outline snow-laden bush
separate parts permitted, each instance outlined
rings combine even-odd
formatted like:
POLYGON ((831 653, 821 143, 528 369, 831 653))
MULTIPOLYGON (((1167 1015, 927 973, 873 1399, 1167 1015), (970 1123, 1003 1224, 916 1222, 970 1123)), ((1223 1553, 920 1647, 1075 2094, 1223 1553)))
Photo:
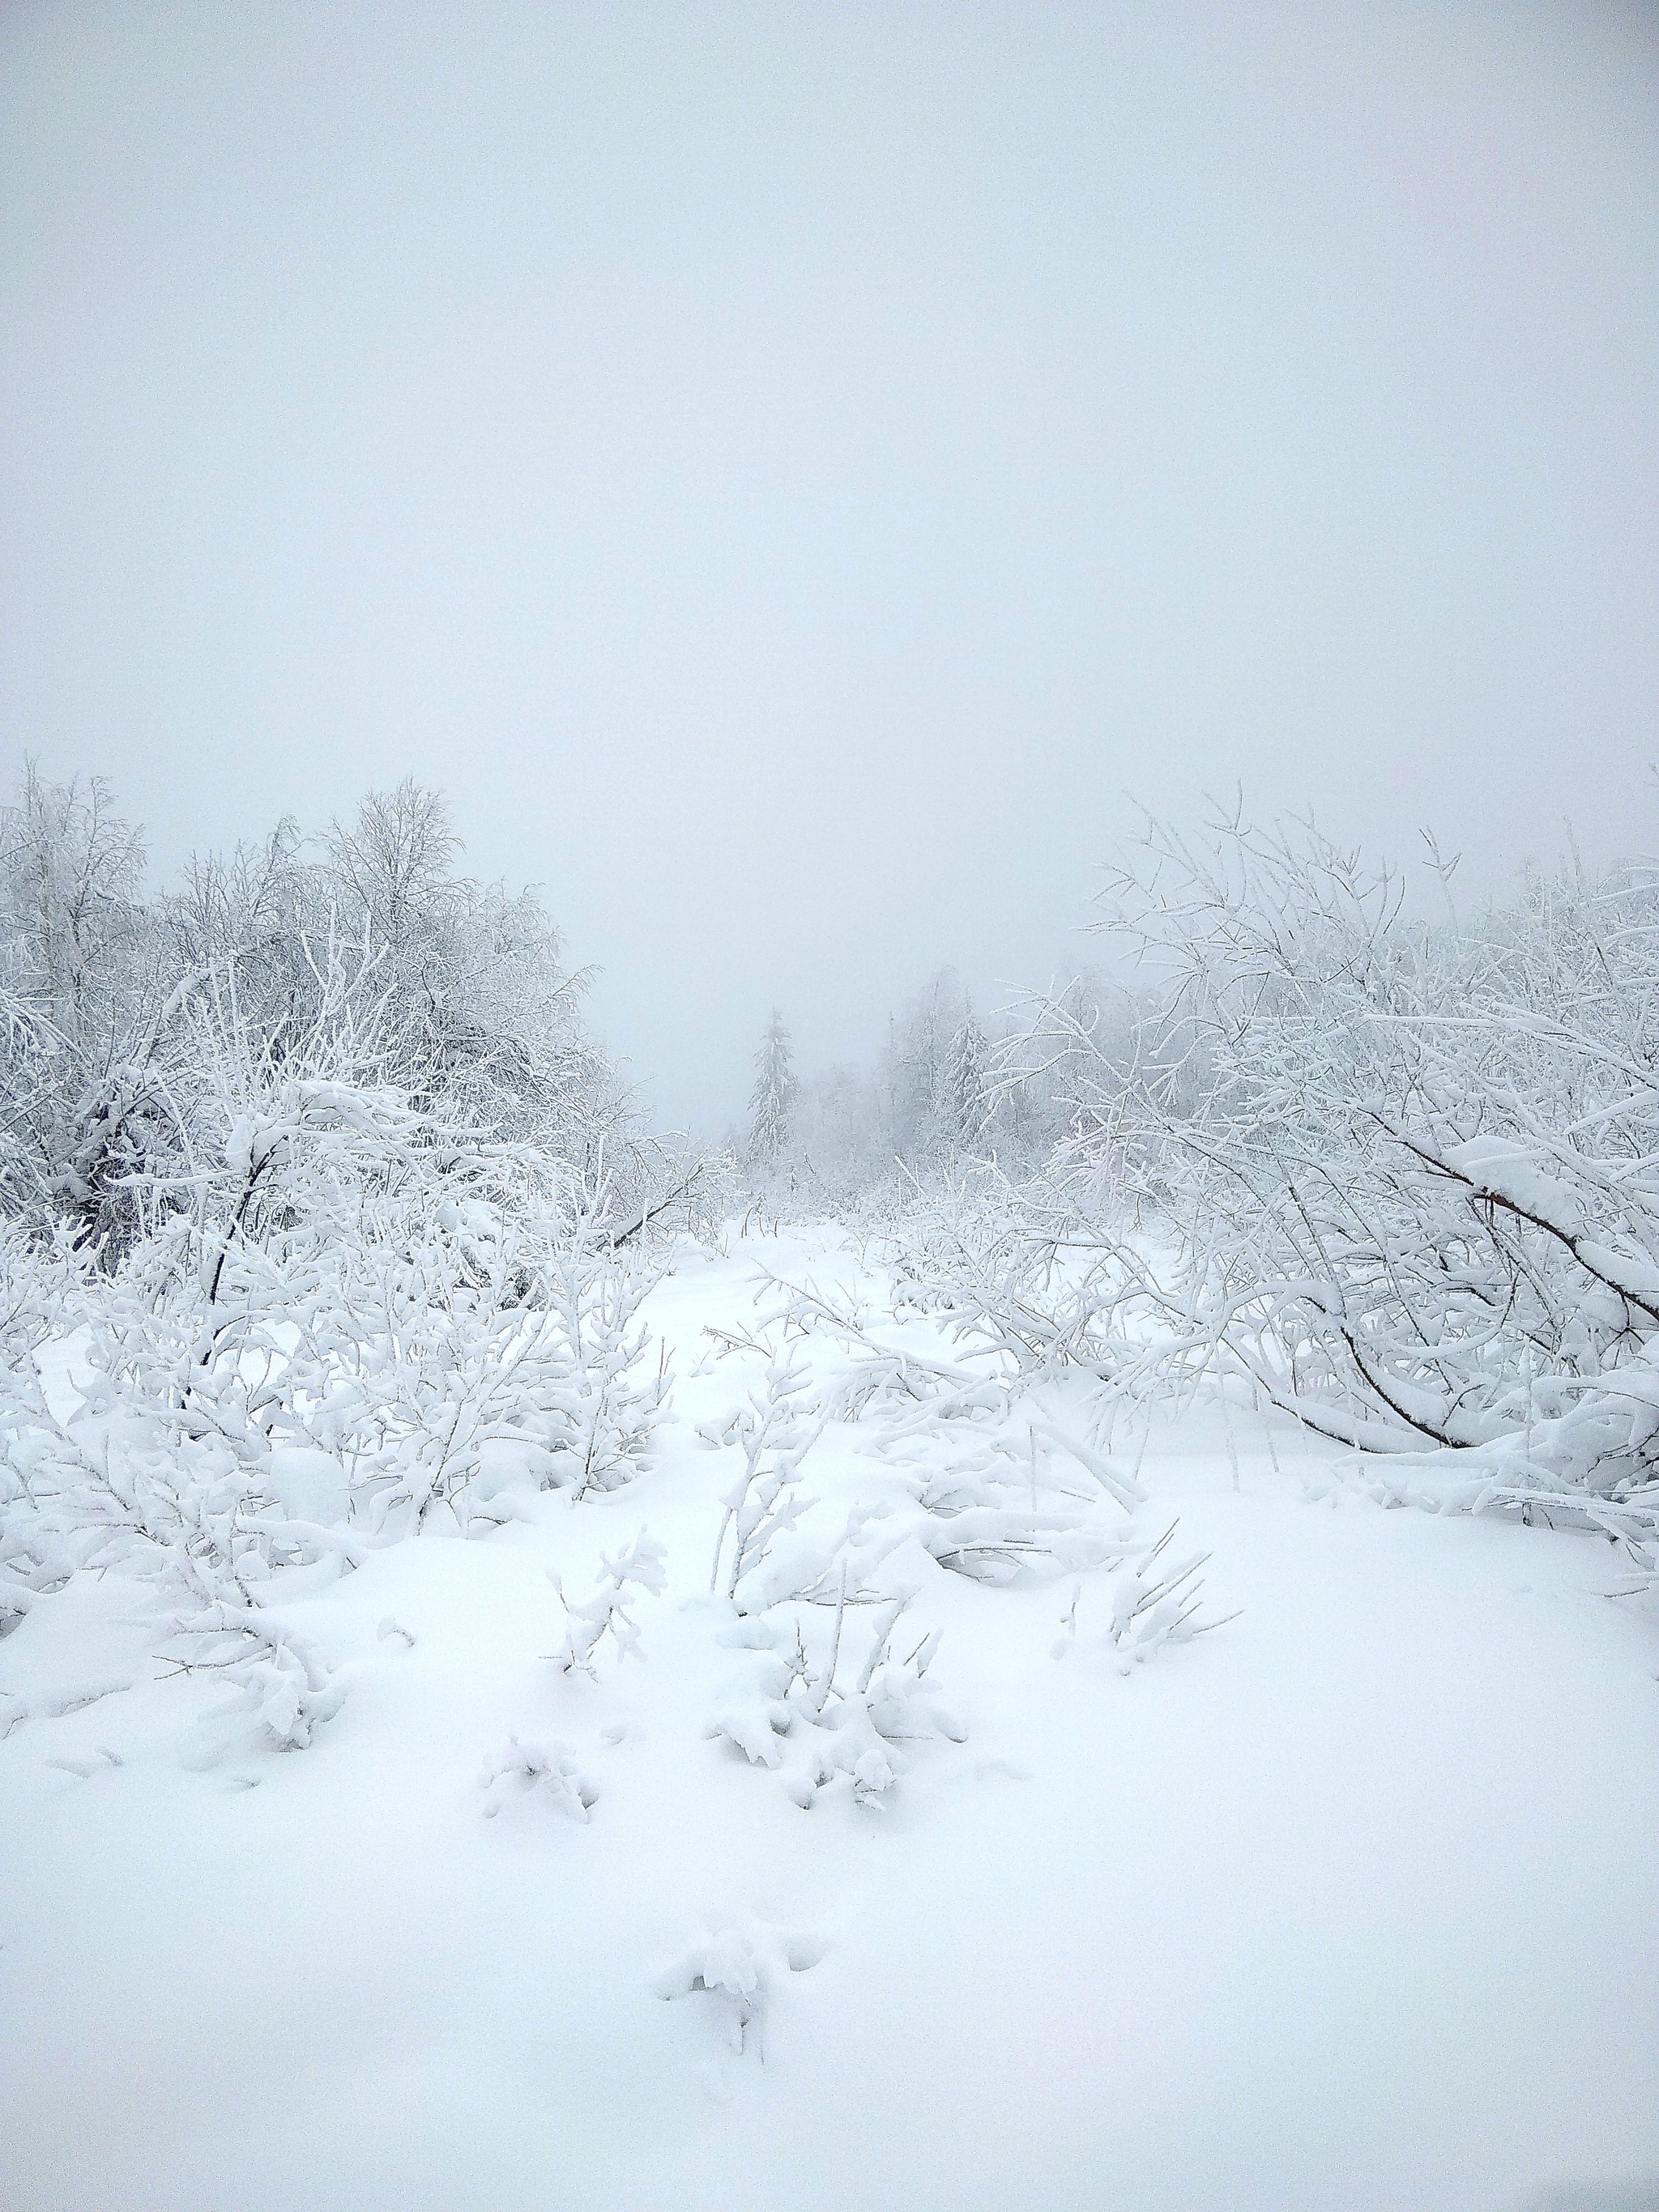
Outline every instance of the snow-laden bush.
POLYGON ((736 2056, 752 2050, 764 2058, 764 2038, 770 2008, 790 1977, 809 1971, 823 1961, 824 1945, 816 1937, 748 1918, 740 1925, 724 1923, 701 1932, 653 1982, 653 1994, 669 2002, 704 1996, 716 2016, 726 2046, 736 2056))
POLYGON ((1302 825, 1263 833, 1235 819, 1199 845, 1154 827, 1113 882, 1107 924, 1137 948, 1159 988, 1156 1006, 1127 1052, 1109 1049, 1059 1007, 1048 1009, 1047 1035, 1090 1074, 1078 1087, 1073 1139, 1029 1200, 1030 1231, 1053 1248, 1087 1253, 1096 1339, 1115 1338, 1123 1367, 1179 1390, 1200 1373, 1242 1376, 1257 1398, 1364 1456, 1389 1493, 1444 1505, 1513 1504, 1589 1519, 1638 1546, 1655 1529, 1659 1394, 1659 866, 1646 863, 1531 878, 1522 900, 1464 923, 1412 919, 1399 881, 1302 825))
POLYGON ((338 1700, 326 1659, 282 1619, 290 1570, 331 1559, 349 1570, 371 1545, 438 1523, 475 1533, 512 1514, 522 1487, 613 1488, 649 1462, 651 1439, 665 1411, 669 1377, 636 1318, 651 1271, 612 1247, 579 1193, 557 1210, 558 1176, 534 1153, 437 1120, 396 1088, 372 1081, 377 1061, 345 1012, 277 1054, 204 1021, 198 1055, 217 1080, 198 1112, 191 1174, 141 1197, 144 1230, 112 1277, 93 1270, 69 1233, 45 1250, 9 1234, 0 1243, 0 1418, 7 1470, 0 1483, 0 1619, 14 1616, 81 1569, 116 1567, 153 1585, 164 1656, 228 1682, 253 1733, 288 1747, 303 1745, 338 1700), (49 1337, 72 1334, 74 1375, 49 1391, 40 1364, 49 1337))
POLYGON ((842 1782, 857 1804, 878 1806, 903 1773, 909 1746, 931 1740, 962 1741, 965 1731, 949 1707, 939 1702, 928 1673, 940 1638, 937 1629, 912 1633, 908 1651, 894 1642, 915 1592, 903 1587, 886 1596, 867 1582, 854 1542, 823 1553, 811 1589, 778 1595, 747 1613, 735 1613, 717 1639, 744 1659, 716 1704, 705 1733, 739 1748, 753 1764, 778 1771, 790 1796, 805 1810, 833 1784, 842 1782), (821 1595, 823 1578, 834 1575, 834 1596, 821 1595))
POLYGON ((822 1419, 813 1420, 810 1373, 802 1361, 775 1361, 766 1371, 763 1387, 718 1431, 699 1431, 699 1440, 709 1449, 736 1443, 743 1452, 744 1471, 725 1500, 710 1573, 710 1588, 737 1604, 739 1588, 763 1567, 776 1544, 793 1528, 805 1507, 797 1494, 800 1462, 823 1428, 822 1419))
POLYGON ((524 1742, 514 1735, 503 1750, 485 1759, 479 1780, 484 1793, 483 1818, 496 1818, 505 1805, 516 1800, 536 1799, 585 1825, 599 1794, 594 1784, 581 1771, 574 1756, 562 1742, 524 1742))
MULTIPOLYGON (((1201 1553, 1181 1562, 1165 1562, 1164 1555, 1173 1540, 1177 1524, 1172 1522, 1158 1538, 1124 1542, 1109 1565, 1110 1605, 1103 1637, 1123 1674, 1148 1661, 1167 1645, 1182 1644, 1227 1623, 1235 1614, 1208 1621, 1200 1620, 1202 1584, 1198 1575, 1210 1556, 1201 1553)), ((1080 1626, 1079 1615, 1085 1585, 1079 1582, 1051 1653, 1057 1659, 1065 1657, 1079 1643, 1080 1626)))
POLYGON ((642 1531, 614 1557, 603 1556, 600 1583, 591 1599, 573 1603, 565 1594, 561 1577, 548 1570, 565 1613, 568 1627, 563 1644, 556 1657, 563 1672, 580 1671, 596 1680, 596 1654, 607 1634, 618 1659, 640 1653, 639 1630, 629 1608, 628 1590, 633 1586, 655 1595, 664 1589, 666 1575, 664 1548, 642 1531))
POLYGON ((1112 1326, 1115 1296, 1124 1277, 1116 1251, 1090 1247, 1074 1234, 1058 1234, 1034 1203, 1036 1185, 1014 1186, 988 1164, 926 1185, 913 1183, 908 1203, 897 1212, 881 1242, 895 1278, 894 1311, 933 1316, 964 1357, 979 1360, 1012 1384, 1030 1387, 1077 1371, 1105 1379, 1122 1369, 1125 1346, 1112 1326))
POLYGON ((876 1804, 903 1772, 906 1743, 933 1737, 960 1741, 963 1731, 926 1680, 939 1636, 925 1630, 902 1656, 894 1637, 917 1591, 884 1570, 910 1533, 885 1507, 854 1506, 833 1538, 799 1527, 816 1503, 799 1491, 801 1464, 831 1417, 817 1398, 803 1358, 775 1358, 751 1398, 720 1429, 699 1432, 707 1448, 739 1447, 744 1469, 724 1499, 709 1584, 727 1617, 716 1640, 744 1658, 708 1723, 707 1735, 737 1746, 753 1764, 780 1771, 794 1802, 809 1808, 821 1790, 843 1779, 858 1803, 876 1804))
POLYGON ((1025 1354, 997 1329, 961 1330, 936 1310, 930 1322, 969 1340, 967 1360, 941 1359, 915 1344, 908 1289, 901 1287, 885 1318, 762 1272, 756 1329, 718 1334, 722 1354, 765 1355, 769 1362, 747 1406, 699 1435, 709 1449, 740 1448, 743 1468, 724 1500, 709 1587, 729 1611, 717 1640, 744 1656, 708 1722, 708 1732, 778 1774, 803 1808, 838 1782, 861 1804, 878 1804, 902 1771, 911 1743, 963 1735, 928 1676, 939 1632, 905 1626, 929 1565, 994 1587, 1067 1572, 1119 1572, 1133 1599, 1111 1613, 1113 1646, 1139 1659, 1200 1632, 1195 1560, 1172 1571, 1157 1567, 1170 1536, 1150 1537, 1133 1516, 1144 1495, 1136 1475, 1063 1419, 1048 1386, 1073 1363, 1025 1354), (859 1425, 867 1453, 888 1474, 908 1474, 910 1495, 855 1505, 827 1538, 822 1508, 801 1492, 802 1463, 831 1421, 859 1425), (806 1362, 809 1349, 832 1370, 818 1381, 806 1362))

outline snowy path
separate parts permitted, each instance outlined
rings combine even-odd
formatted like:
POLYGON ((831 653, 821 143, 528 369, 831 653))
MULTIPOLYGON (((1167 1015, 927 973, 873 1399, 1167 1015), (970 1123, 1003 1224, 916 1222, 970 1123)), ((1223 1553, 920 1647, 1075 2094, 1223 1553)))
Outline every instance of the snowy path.
MULTIPOLYGON (((1575 1537, 1305 1498, 1318 1456, 1281 1440, 1279 1472, 1245 1438, 1237 1492, 1220 1435, 1197 1421, 1153 1438, 1142 1477, 1187 1548, 1209 1549, 1206 1610, 1243 1617, 1123 1676, 1099 1633, 1109 1604, 1086 1575, 1077 1646, 1051 1656, 1073 1578, 996 1590, 928 1566, 915 1618, 944 1629, 935 1673, 967 1738, 921 1743, 880 1807, 835 1788, 804 1814, 775 1775, 703 1733, 733 1662, 705 1591, 733 1453, 698 1449, 692 1426, 725 1418, 761 1370, 733 1357, 695 1376, 703 1324, 745 1322, 755 1263, 856 1288, 859 1263, 827 1234, 683 1255, 651 1307, 677 1367, 676 1425, 654 1472, 606 1499, 535 1498, 527 1521, 473 1542, 434 1536, 386 1550, 291 1609, 346 1670, 348 1697, 308 1752, 198 1764, 202 1685, 160 1679, 128 1588, 90 1580, 36 1607, 0 1657, 0 2197, 8 2212, 550 2212, 550 2208, 776 2207, 779 2212, 1153 2212, 1207 2207, 1494 2212, 1659 2173, 1659 1644, 1653 1616, 1599 1598, 1606 1553, 1575 1537), (597 1685, 552 1664, 564 1627, 547 1567, 578 1597, 642 1524, 668 1552, 669 1589, 637 1602, 644 1660, 600 1660, 597 1685), (553 1789, 483 1788, 483 1763, 510 1741, 562 1743, 598 1796, 585 1823, 553 1789), (761 1975, 752 2004, 702 1990, 665 2002, 676 1977, 761 1975)), ((805 1461, 802 1488, 836 1505, 909 1493, 857 1426, 831 1428, 805 1461)))

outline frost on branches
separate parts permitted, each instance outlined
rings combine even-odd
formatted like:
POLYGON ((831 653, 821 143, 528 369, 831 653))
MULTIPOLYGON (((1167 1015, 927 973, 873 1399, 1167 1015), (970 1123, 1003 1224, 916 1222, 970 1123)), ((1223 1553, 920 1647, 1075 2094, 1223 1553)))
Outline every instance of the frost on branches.
POLYGON ((586 976, 566 968, 559 937, 535 896, 464 878, 445 801, 410 782, 365 797, 354 820, 309 842, 286 819, 260 844, 192 860, 181 888, 154 899, 142 894, 143 837, 117 817, 101 781, 52 785, 30 769, 12 805, 0 809, 0 1212, 43 1235, 61 1224, 108 1270, 175 1200, 175 1185, 198 1172, 201 1123, 216 1116, 225 1050, 276 1066, 320 1026, 355 1031, 366 1082, 398 1091, 433 1119, 531 1146, 580 1177, 607 1183, 616 1216, 625 1219, 661 1195, 663 1158, 629 1121, 621 1084, 580 1018, 586 976), (205 1063, 198 1049, 204 1008, 222 1042, 205 1063))
POLYGON ((562 1011, 544 1000, 505 1008, 482 988, 452 1019, 430 985, 445 945, 502 945, 506 910, 441 875, 451 849, 441 813, 412 789, 367 803, 356 833, 336 833, 331 864, 360 906, 364 934, 288 938, 296 892, 289 845, 198 872, 191 907, 207 963, 178 978, 148 1015, 118 1004, 142 963, 100 961, 100 946, 161 936, 131 903, 131 850, 112 834, 101 792, 54 793, 31 780, 6 826, 11 956, 0 1261, 0 1631, 80 1571, 112 1569, 149 1587, 159 1653, 173 1667, 224 1686, 221 1738, 302 1747, 339 1702, 331 1662, 284 1618, 285 1593, 359 1564, 368 1547, 436 1528, 476 1534, 521 1511, 525 1492, 612 1490, 648 1465, 670 1380, 637 1316, 655 1274, 637 1244, 613 1249, 614 1194, 583 1170, 605 1159, 610 1109, 587 1056, 554 1050, 562 1011), (91 1054, 106 1074, 70 1102, 91 1054), (220 960, 212 930, 247 940, 220 960))
MULTIPOLYGON (((1357 1453, 1381 1494, 1446 1508, 1498 1507, 1601 1528, 1651 1571, 1659 1500, 1659 870, 1649 862, 1531 878, 1520 902, 1460 921, 1433 849, 1444 919, 1413 919, 1401 878, 1336 848, 1308 824, 1263 832, 1232 818, 1197 844, 1154 824, 1112 882, 1105 927, 1140 955, 1155 985, 1146 1018, 1124 1047, 1111 1048, 1062 1006, 1050 1006, 1033 1042, 1077 1067, 1074 1135, 1048 1173, 1009 1200, 1020 1224, 989 1291, 967 1298, 979 1325, 1022 1309, 1018 1256, 1086 1292, 1097 1357, 1163 1391, 1217 1377, 1357 1453)), ((1058 1322, 1063 1296, 1039 1303, 1058 1322)))

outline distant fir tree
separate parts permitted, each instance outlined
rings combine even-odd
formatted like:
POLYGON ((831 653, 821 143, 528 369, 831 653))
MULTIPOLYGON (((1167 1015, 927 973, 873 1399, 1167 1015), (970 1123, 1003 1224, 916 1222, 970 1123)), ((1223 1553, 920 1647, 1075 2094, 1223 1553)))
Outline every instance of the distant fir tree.
POLYGON ((954 1034, 948 1050, 941 1083, 940 1113, 951 1144, 966 1149, 979 1137, 985 1118, 983 1095, 988 1042, 968 1001, 963 1021, 954 1034))
POLYGON ((750 1100, 750 1162, 765 1171, 775 1167, 788 1145, 800 1085, 793 1070, 790 1034, 779 1011, 774 1010, 756 1058, 756 1080, 750 1100))

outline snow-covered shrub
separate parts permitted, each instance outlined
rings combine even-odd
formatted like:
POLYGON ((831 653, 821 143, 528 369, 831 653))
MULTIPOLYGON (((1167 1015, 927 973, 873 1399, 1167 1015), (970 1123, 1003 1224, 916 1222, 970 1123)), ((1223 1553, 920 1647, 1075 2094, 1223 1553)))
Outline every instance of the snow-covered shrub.
POLYGON ((811 1970, 823 1957, 823 1945, 814 1937, 747 1920, 741 1925, 723 1924, 701 1933, 653 1983, 653 1994, 669 2002, 706 1995, 717 2014, 726 2045, 736 2055, 752 2049, 763 2057, 768 2009, 790 1976, 811 1970))
MULTIPOLYGON (((1146 1497, 1137 1474, 1077 1429, 1101 1425, 1101 1407, 1056 1409, 1045 1386, 1060 1376, 1077 1381, 1073 1364, 1019 1358, 994 1331, 957 1327, 955 1314, 933 1312, 931 1322, 957 1335, 960 1359, 939 1359, 916 1343, 909 1279, 901 1277, 888 1318, 760 1271, 760 1322, 753 1334, 721 1334, 724 1350, 757 1352, 779 1335, 842 1354, 841 1369, 816 1388, 817 1425, 801 1431, 809 1443, 831 1419, 860 1425, 869 1455, 886 1470, 908 1470, 915 1510, 890 1499, 878 1509, 859 1509, 835 1547, 794 1531, 807 1507, 796 1489, 799 1455, 762 1467, 755 1406, 702 1438, 712 1445, 748 1437, 749 1461, 727 1502, 711 1589, 724 1588, 747 1614, 797 1597, 824 1607, 836 1601, 838 1573, 849 1567, 848 1601, 861 1606, 884 1601, 878 1566, 911 1540, 945 1571, 995 1587, 1114 1564, 1143 1551, 1147 1540, 1129 1516, 1146 1497), (724 1547, 734 1524, 744 1563, 724 1547)), ((808 1388, 801 1350, 790 1366, 770 1370, 797 1395, 808 1388)))
POLYGON ((844 1781, 854 1802, 876 1806, 903 1772, 908 1745, 928 1740, 963 1741, 965 1731, 949 1708, 939 1702, 927 1675, 939 1644, 939 1630, 924 1631, 900 1656, 893 1640, 914 1593, 904 1589, 884 1601, 858 1577, 857 1559, 850 1548, 823 1560, 823 1574, 835 1573, 834 1597, 797 1594, 735 1619, 720 1633, 720 1642, 744 1656, 744 1664, 718 1702, 705 1733, 735 1745, 754 1764, 778 1771, 792 1799, 806 1810, 831 1784, 844 1781), (860 1608, 874 1612, 874 1624, 855 1628, 860 1608))
POLYGON ((1397 1494, 1455 1505, 1551 1499, 1569 1514, 1592 1499, 1637 1541, 1656 1524, 1651 1489, 1659 1449, 1659 867, 1647 864, 1532 878, 1521 902, 1465 923, 1412 920, 1400 882, 1302 825, 1266 833, 1231 820, 1200 846, 1155 827, 1113 884, 1109 924, 1139 948, 1160 988, 1157 1005, 1126 1055, 1051 1007, 1048 1028, 1091 1073, 1078 1085, 1075 1139, 1033 1199, 1033 1224, 1098 1255, 1102 1329, 1116 1334, 1126 1367, 1178 1391, 1202 1373, 1242 1376, 1254 1395, 1364 1455, 1397 1494))
POLYGON ((309 1440, 295 1432, 292 1339, 307 1316, 296 1290, 317 1298, 318 1231, 304 1243, 298 1279, 271 1296, 282 1276, 258 1241, 257 1218, 283 1186, 277 1163, 296 1158, 337 1183, 342 1146, 384 1147, 406 1134, 398 1109, 386 1098, 324 1079, 295 1079, 275 1091, 264 1112, 228 1116, 221 1160, 203 1174, 195 1214, 172 1213, 112 1281, 87 1282, 57 1310, 59 1332, 79 1322, 77 1405, 67 1412, 45 1389, 36 1347, 10 1344, 0 1383, 0 1415, 21 1481, 7 1501, 2 1571, 14 1607, 20 1591, 54 1587, 78 1569, 114 1567, 151 1585, 162 1653, 181 1669, 216 1675, 235 1690, 234 1710, 258 1735, 286 1747, 303 1746, 338 1701, 325 1661, 284 1622, 267 1586, 283 1564, 315 1554, 319 1532, 273 1511, 268 1476, 273 1442, 309 1440))
POLYGON ((611 1250, 591 1233, 555 1237, 544 1244, 535 1271, 533 1293, 556 1333, 568 1365, 563 1383, 544 1401, 556 1416, 556 1426, 546 1437, 550 1482, 572 1488, 575 1497, 617 1488, 652 1465, 653 1437, 667 1415, 671 1386, 664 1351, 653 1361, 647 1335, 637 1310, 657 1280, 649 1267, 611 1250))
POLYGON ((636 1319, 651 1271, 611 1248, 579 1200, 559 1212, 556 1163, 436 1116, 379 1076, 382 1036, 354 1013, 356 968, 336 943, 319 971, 319 1007, 309 1029, 262 1041, 237 1019, 234 992, 209 993, 185 1010, 197 1072, 188 1173, 152 1177, 133 1202, 130 1244, 113 1274, 91 1274, 71 1229, 52 1248, 0 1238, 0 1425, 8 1446, 0 1488, 0 1615, 10 1619, 81 1569, 115 1567, 154 1586, 161 1651, 178 1667, 227 1680, 255 1734, 288 1747, 303 1745, 338 1700, 325 1658, 282 1620, 283 1577, 307 1562, 358 1563, 367 1544, 421 1530, 436 1516, 463 1529, 487 1529, 512 1510, 514 1483, 610 1489, 647 1463, 651 1437, 665 1414, 669 1378, 636 1319), (39 1367, 45 1338, 74 1332, 74 1382, 52 1398, 39 1367))
POLYGON ((493 1448, 512 1447, 544 1482, 608 1488, 644 1463, 667 1395, 664 1371, 641 1376, 649 1352, 635 1313, 653 1277, 632 1260, 617 1261, 586 1218, 521 1210, 548 1172, 538 1156, 423 1114, 405 1093, 364 1081, 376 1064, 378 1042, 332 1022, 283 1056, 250 1057, 233 1034, 220 1065, 221 1086, 205 1110, 190 1205, 163 1214, 100 1308, 88 1360, 125 1401, 167 1410, 183 1439, 217 1438, 268 1488, 278 1451, 321 1453, 338 1465, 356 1510, 377 1531, 401 1515, 418 1527, 435 1506, 458 1506, 493 1448))
POLYGON ((700 1440, 709 1449, 736 1443, 744 1454, 744 1472, 726 1498, 711 1566, 709 1588, 737 1603, 740 1584, 763 1566, 776 1543, 793 1528, 806 1506, 796 1495, 800 1462, 822 1431, 823 1420, 813 1421, 811 1403, 803 1404, 812 1380, 804 1362, 776 1361, 767 1370, 763 1389, 717 1432, 700 1431, 700 1440))
MULTIPOLYGON (((1167 1645, 1191 1641, 1197 1636, 1227 1624, 1236 1614, 1209 1621, 1200 1620, 1202 1583, 1196 1578, 1210 1556, 1201 1553, 1178 1564, 1166 1564, 1163 1557, 1174 1538, 1176 1524, 1172 1522, 1158 1539, 1126 1543, 1109 1564, 1111 1605, 1105 1636, 1124 1674, 1167 1645)), ((1079 1632, 1079 1612, 1085 1586, 1079 1583, 1052 1652, 1055 1659, 1064 1657, 1075 1644, 1079 1632)))
POLYGON ((846 1356, 839 1375, 818 1389, 819 1411, 823 1420, 854 1420, 875 1405, 890 1405, 923 1425, 973 1419, 1006 1404, 1007 1388, 990 1361, 982 1370, 924 1351, 914 1341, 876 1335, 880 1316, 867 1312, 861 1302, 840 1301, 822 1293, 811 1283, 794 1285, 763 1269, 757 1272, 756 1303, 760 1310, 755 1330, 745 1334, 706 1328, 722 1351, 764 1349, 775 1334, 785 1340, 813 1339, 818 1352, 835 1344, 846 1356))
POLYGON ((642 1531, 615 1556, 603 1555, 601 1583, 592 1598, 573 1605, 564 1591, 561 1577, 548 1570, 567 1617, 566 1639, 556 1658, 562 1669, 595 1675, 595 1656, 605 1636, 610 1635, 617 1659, 640 1652, 639 1631, 629 1609, 625 1594, 630 1584, 653 1595, 659 1594, 665 1583, 665 1550, 642 1531))
POLYGON ((965 1453, 952 1450, 946 1457, 920 1445, 915 1453, 915 1491, 924 1516, 918 1531, 922 1546, 946 1571, 996 1587, 1090 1568, 1121 1559, 1136 1541, 1133 1525, 1121 1512, 1106 1518, 1101 1488, 1081 1466, 1072 1476, 1056 1467, 1046 1439, 1030 1428, 1020 1450, 1018 1433, 994 1433, 965 1453))
POLYGON ((884 1249, 896 1278, 895 1314, 924 1313, 938 1320, 963 1357, 976 1358, 1011 1383, 1032 1386, 1075 1372, 1107 1379, 1121 1369, 1125 1350, 1111 1325, 1124 1271, 1115 1252, 1084 1248, 1075 1236, 1055 1236, 1030 1184, 1018 1189, 991 1167, 914 1190, 912 1200, 895 1218, 884 1249))
POLYGON ((41 1371, 41 1358, 55 1339, 71 1328, 84 1290, 85 1258, 62 1233, 48 1246, 30 1240, 9 1224, 0 1223, 0 1637, 17 1624, 38 1597, 63 1586, 81 1563, 73 1528, 52 1510, 60 1477, 58 1425, 41 1371))
POLYGON ((799 1527, 817 1503, 799 1492, 801 1463, 832 1416, 811 1395, 811 1373, 799 1354, 772 1361, 760 1389, 721 1428, 699 1431, 705 1447, 741 1449, 744 1470, 725 1498, 711 1569, 710 1592, 723 1600, 729 1616, 717 1640, 745 1656, 742 1669, 717 1705, 706 1733, 738 1746, 754 1764, 781 1770, 790 1795, 805 1808, 836 1778, 846 1778, 857 1801, 873 1803, 902 1771, 902 1741, 963 1734, 923 1681, 937 1647, 938 1632, 924 1632, 902 1659, 891 1650, 894 1632, 916 1593, 884 1570, 910 1533, 890 1506, 854 1505, 833 1538, 799 1527))
POLYGON ((484 1818, 495 1818, 505 1805, 516 1800, 532 1799, 557 1808, 579 1822, 586 1823, 599 1793, 592 1781, 580 1771, 574 1756, 562 1742, 522 1742, 515 1735, 503 1750, 485 1759, 479 1780, 486 1798, 482 1809, 484 1818))

